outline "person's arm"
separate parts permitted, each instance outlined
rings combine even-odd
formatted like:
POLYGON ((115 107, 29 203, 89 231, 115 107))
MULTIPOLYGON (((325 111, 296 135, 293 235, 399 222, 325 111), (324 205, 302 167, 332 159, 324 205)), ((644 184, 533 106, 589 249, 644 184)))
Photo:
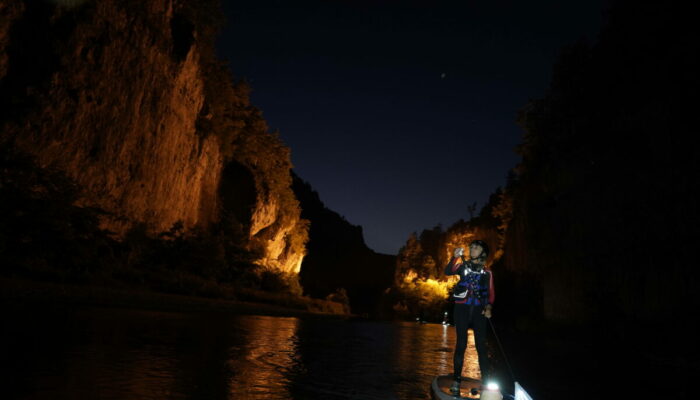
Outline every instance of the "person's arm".
POLYGON ((454 275, 459 274, 459 268, 462 264, 461 259, 461 257, 452 257, 452 258, 445 268, 445 275, 454 275))
POLYGON ((459 247, 454 250, 452 258, 445 268, 445 275, 455 275, 459 273, 459 268, 462 264, 462 256, 464 252, 464 248, 459 247))

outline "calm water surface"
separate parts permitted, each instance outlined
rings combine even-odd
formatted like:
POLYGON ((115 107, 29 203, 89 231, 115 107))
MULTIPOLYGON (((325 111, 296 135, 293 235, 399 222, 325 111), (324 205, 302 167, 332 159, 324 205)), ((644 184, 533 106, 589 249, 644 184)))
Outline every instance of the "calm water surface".
MULTIPOLYGON (((11 398, 22 399, 371 399, 428 399, 430 381, 437 374, 450 374, 455 328, 432 324, 398 323, 325 319, 212 314, 192 314, 93 308, 69 309, 56 308, 49 311, 17 310, 5 319, 8 323, 2 334, 3 362, 10 370, 3 374, 4 387, 11 398)), ((478 376, 478 365, 471 335, 464 375, 478 376)))

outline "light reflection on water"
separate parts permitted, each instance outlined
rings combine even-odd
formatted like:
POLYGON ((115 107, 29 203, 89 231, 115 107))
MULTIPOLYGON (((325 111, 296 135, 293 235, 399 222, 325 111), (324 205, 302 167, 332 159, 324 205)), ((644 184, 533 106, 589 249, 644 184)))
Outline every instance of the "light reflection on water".
MULTIPOLYGON (((434 375, 451 373, 455 328, 434 324, 428 324, 286 318, 262 316, 224 316, 220 314, 187 314, 101 309, 84 309, 78 311, 54 310, 46 315, 22 313, 3 333, 2 344, 12 371, 4 376, 11 398, 34 399, 192 399, 429 399, 429 385, 434 375)), ((479 376, 471 332, 464 375, 479 376)))
POLYGON ((303 369, 303 364, 299 362, 297 351, 298 340, 297 331, 300 321, 296 318, 288 318, 253 316, 240 318, 240 328, 243 340, 230 347, 228 351, 227 368, 231 373, 228 383, 232 399, 247 398, 269 398, 269 393, 282 398, 289 398, 290 378, 294 376, 298 370, 303 369))

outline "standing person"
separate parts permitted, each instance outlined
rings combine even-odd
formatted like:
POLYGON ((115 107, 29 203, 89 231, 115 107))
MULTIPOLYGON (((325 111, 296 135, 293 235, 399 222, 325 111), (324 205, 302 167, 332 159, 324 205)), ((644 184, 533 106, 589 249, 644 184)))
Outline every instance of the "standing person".
POLYGON ((450 389, 452 395, 459 395, 464 357, 467 344, 467 332, 470 327, 473 329, 476 349, 483 383, 486 383, 490 369, 490 362, 488 358, 486 346, 487 318, 491 318, 492 305, 495 298, 495 292, 492 273, 484 267, 489 251, 488 246, 484 241, 476 240, 469 243, 469 260, 465 259, 463 247, 455 249, 453 257, 444 270, 446 275, 459 275, 460 279, 454 290, 453 297, 455 301, 453 317, 455 323, 457 338, 454 355, 454 382, 450 389))

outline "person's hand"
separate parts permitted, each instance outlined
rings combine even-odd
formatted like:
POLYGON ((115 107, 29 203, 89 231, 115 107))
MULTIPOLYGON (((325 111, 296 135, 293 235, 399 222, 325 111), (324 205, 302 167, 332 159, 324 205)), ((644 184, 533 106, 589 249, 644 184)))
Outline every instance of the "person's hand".
POLYGON ((454 257, 456 258, 461 257, 464 253, 464 248, 460 247, 459 247, 454 250, 454 257))
POLYGON ((492 306, 489 304, 488 306, 487 304, 483 312, 481 313, 487 318, 491 318, 492 316, 492 306))

